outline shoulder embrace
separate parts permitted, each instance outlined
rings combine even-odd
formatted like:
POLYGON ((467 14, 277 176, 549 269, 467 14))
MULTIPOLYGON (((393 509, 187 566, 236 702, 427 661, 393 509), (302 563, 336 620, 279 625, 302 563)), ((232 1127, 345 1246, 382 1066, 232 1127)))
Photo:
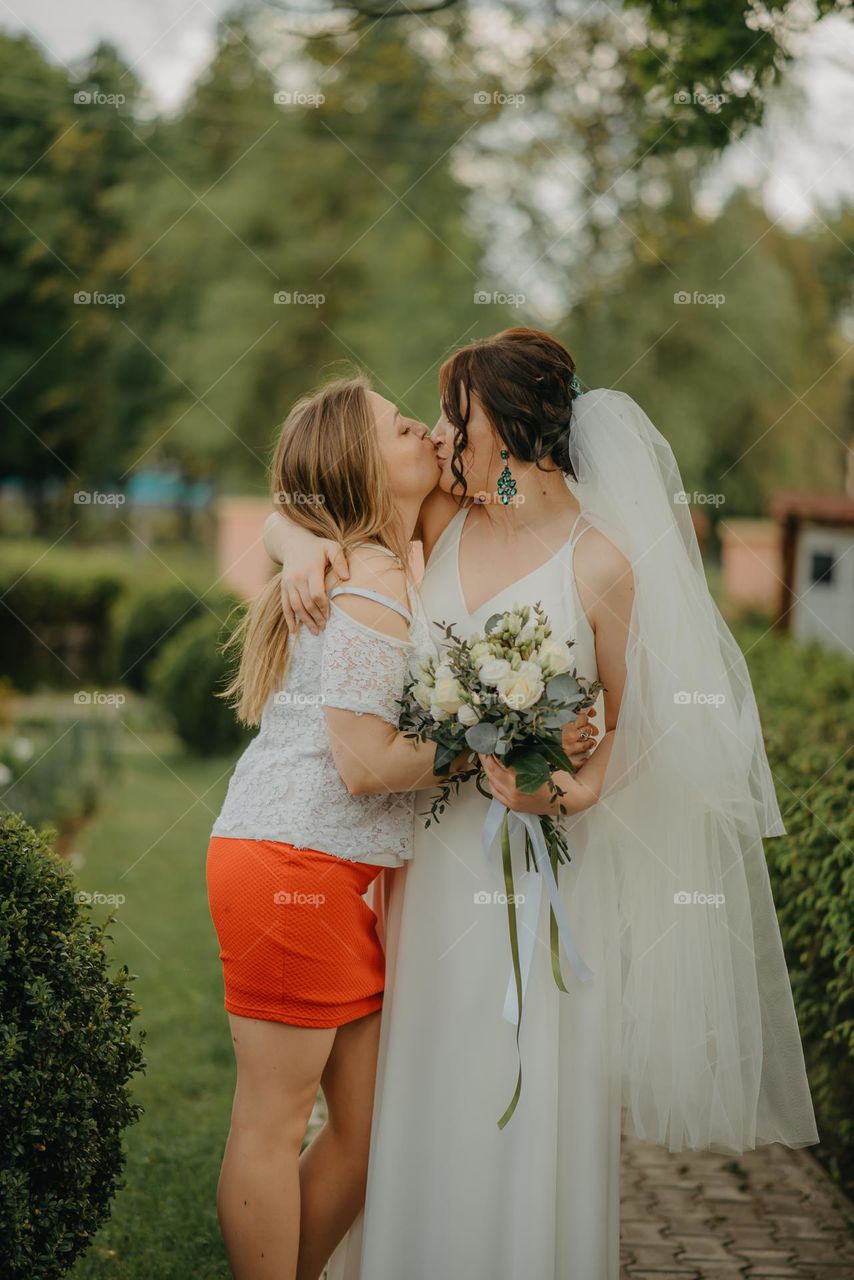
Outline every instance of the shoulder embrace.
MULTIPOLYGON (((408 609, 407 576, 397 559, 378 549, 358 547, 349 554, 349 580, 343 585, 371 591, 383 596, 408 609)), ((335 597, 333 604, 355 620, 372 629, 396 638, 408 638, 409 629, 405 618, 382 602, 347 593, 335 597)))

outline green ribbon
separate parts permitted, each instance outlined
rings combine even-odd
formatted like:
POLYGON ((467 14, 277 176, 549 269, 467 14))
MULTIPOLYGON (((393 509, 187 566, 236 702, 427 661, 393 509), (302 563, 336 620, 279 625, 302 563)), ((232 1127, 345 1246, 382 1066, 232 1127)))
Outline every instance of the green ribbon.
POLYGON ((514 1093, 508 1106, 498 1123, 499 1129, 503 1129, 514 1113, 521 1093, 522 1079, 522 1065, 520 1043, 520 1034, 523 998, 514 884, 512 864, 512 855, 509 830, 509 813, 505 812, 500 829, 502 861, 507 904, 510 941, 517 1000, 516 1044, 518 1061, 518 1072, 514 1093))
MULTIPOLYGON (((522 1078, 522 1065, 520 1039, 523 998, 516 901, 512 862, 512 853, 509 830, 509 813, 505 813, 500 830, 502 862, 508 917, 509 934, 517 1001, 516 1044, 518 1061, 517 1081, 510 1103, 498 1123, 499 1129, 503 1129, 513 1116, 521 1094, 522 1078)), ((569 994, 562 976, 558 922, 550 905, 549 933, 552 971, 556 985, 561 992, 569 994)), ((559 853, 556 847, 549 847, 549 857, 556 878, 559 859, 559 853)), ((526 865, 530 868, 531 862, 530 839, 526 831, 525 840, 526 865)))

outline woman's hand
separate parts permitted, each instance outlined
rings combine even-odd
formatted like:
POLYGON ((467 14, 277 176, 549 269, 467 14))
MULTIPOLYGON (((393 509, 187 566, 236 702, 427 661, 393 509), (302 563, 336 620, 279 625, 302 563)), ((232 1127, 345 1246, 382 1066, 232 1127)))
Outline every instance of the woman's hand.
POLYGON ((514 769, 506 767, 493 755, 482 755, 478 756, 487 776, 493 797, 498 800, 507 808, 516 812, 540 815, 555 815, 559 813, 560 796, 555 794, 546 783, 536 793, 523 793, 516 788, 516 773, 514 769))
POLYGON ((332 568, 341 582, 350 578, 347 557, 340 545, 333 540, 320 538, 275 511, 266 520, 263 538, 265 547, 272 558, 283 565, 281 576, 281 597, 286 626, 293 632, 302 622, 312 634, 319 634, 327 621, 329 609, 325 580, 328 570, 332 568))
POLYGON ((599 732, 597 725, 587 723, 589 718, 595 717, 596 711, 592 707, 584 711, 580 712, 576 720, 565 725, 562 731, 562 742, 563 748, 576 769, 580 768, 588 759, 592 750, 596 746, 595 739, 599 732))

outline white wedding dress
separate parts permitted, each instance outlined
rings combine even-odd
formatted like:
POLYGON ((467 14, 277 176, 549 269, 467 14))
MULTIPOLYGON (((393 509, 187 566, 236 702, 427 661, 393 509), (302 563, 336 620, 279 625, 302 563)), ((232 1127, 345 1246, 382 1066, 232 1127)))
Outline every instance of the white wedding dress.
MULTIPOLYGON (((388 874, 387 975, 366 1207, 329 1264, 329 1280, 584 1280, 618 1280, 619 1266, 620 1079, 620 967, 615 888, 610 860, 598 857, 588 814, 567 822, 571 862, 559 869, 560 891, 576 945, 594 976, 580 983, 562 954, 566 995, 557 990, 550 965, 547 894, 541 894, 539 926, 521 1024, 522 1090, 516 1112, 502 1131, 496 1126, 514 1090, 518 1065, 514 1027, 501 1016, 512 968, 506 905, 501 901, 478 902, 476 895, 504 893, 500 859, 488 863, 481 848, 481 828, 489 804, 469 782, 434 826, 417 825, 413 861, 405 869, 388 874)), ((468 614, 459 580, 458 549, 465 510, 444 531, 430 558, 421 590, 426 613, 432 623, 452 623, 460 636, 480 630, 490 614, 521 604, 541 603, 558 638, 573 640, 576 669, 589 680, 597 676, 593 637, 573 582, 573 548, 589 526, 576 523, 565 547, 539 567, 468 614)), ((514 853, 516 891, 524 894, 535 872, 524 873, 524 858, 514 853)), ((601 694, 596 721, 604 732, 601 694)))

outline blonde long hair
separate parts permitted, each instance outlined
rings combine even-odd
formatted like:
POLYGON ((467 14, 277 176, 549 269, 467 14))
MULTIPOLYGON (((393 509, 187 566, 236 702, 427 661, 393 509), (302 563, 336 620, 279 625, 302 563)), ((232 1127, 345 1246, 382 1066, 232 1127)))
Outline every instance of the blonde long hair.
MULTIPOLYGON (((409 549, 392 496, 368 394, 371 388, 367 377, 338 378, 296 402, 283 425, 271 465, 271 489, 274 506, 284 506, 290 519, 320 537, 336 540, 346 551, 364 542, 376 542, 393 551, 406 571, 409 549)), ((281 604, 279 578, 277 573, 245 612, 223 650, 240 650, 239 667, 224 692, 219 695, 233 704, 238 720, 251 726, 259 724, 264 707, 286 672, 289 634, 281 604)))

